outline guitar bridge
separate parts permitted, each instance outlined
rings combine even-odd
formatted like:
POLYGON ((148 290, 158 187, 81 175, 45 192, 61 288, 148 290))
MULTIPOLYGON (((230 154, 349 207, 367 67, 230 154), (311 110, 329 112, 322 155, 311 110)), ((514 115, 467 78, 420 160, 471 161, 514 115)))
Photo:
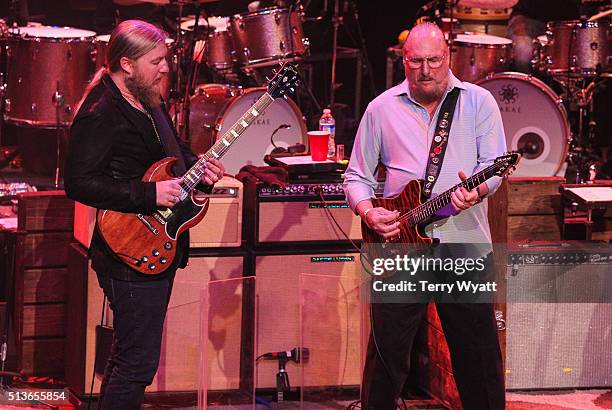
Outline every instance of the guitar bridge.
POLYGON ((159 231, 148 221, 146 219, 143 214, 137 214, 137 218, 144 224, 146 228, 150 230, 155 236, 159 235, 159 231))

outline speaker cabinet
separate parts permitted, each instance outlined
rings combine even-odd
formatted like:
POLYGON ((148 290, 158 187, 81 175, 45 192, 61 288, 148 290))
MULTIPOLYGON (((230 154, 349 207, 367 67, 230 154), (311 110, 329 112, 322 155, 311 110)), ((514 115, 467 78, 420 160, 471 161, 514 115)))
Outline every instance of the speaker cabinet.
MULTIPOLYGON (((318 387, 325 386, 359 386, 361 376, 361 348, 361 308, 359 288, 360 276, 359 254, 346 249, 333 251, 329 249, 322 251, 305 251, 298 253, 256 253, 254 258, 256 277, 256 299, 258 317, 255 335, 257 356, 270 352, 287 351, 297 347, 308 348, 310 357, 300 368, 291 362, 286 366, 292 386, 318 387)), ((257 388, 272 388, 276 386, 277 361, 262 360, 255 363, 257 388)))
MULTIPOLYGON (((200 324, 201 320, 200 303, 201 291, 209 280, 243 277, 246 257, 240 250, 226 248, 222 255, 197 251, 190 258, 188 268, 177 271, 164 328, 164 334, 158 372, 147 392, 194 391, 198 388, 198 374, 200 343, 200 324)), ((68 298, 69 328, 67 351, 71 352, 66 361, 66 380, 69 387, 78 395, 88 394, 94 367, 96 340, 96 326, 101 323, 103 293, 98 284, 96 274, 90 267, 85 249, 79 244, 72 244, 70 251, 70 286, 68 298)), ((242 311, 239 307, 226 306, 222 312, 213 310, 209 311, 209 326, 212 339, 208 341, 208 357, 213 359, 208 370, 211 382, 208 389, 221 390, 235 389, 239 386, 236 375, 240 374, 240 344, 241 332, 230 332, 225 329, 241 329, 242 311)), ((96 375, 94 383, 94 394, 98 394, 102 375, 96 375)), ((112 325, 111 310, 105 307, 105 324, 112 325)))
POLYGON ((506 389, 515 389, 587 388, 612 386, 612 363, 610 359, 612 311, 612 304, 578 303, 518 303, 508 304, 507 321, 507 336, 506 389))
MULTIPOLYGON (((199 224, 190 229, 190 247, 200 248, 240 247, 242 239, 242 206, 243 188, 242 183, 234 178, 226 176, 216 183, 211 194, 198 194, 198 198, 210 197, 209 208, 205 217, 199 224)), ((90 244, 96 217, 96 210, 88 206, 75 202, 74 229, 74 237, 79 243, 88 248, 90 244)))
POLYGON ((513 264, 507 269, 508 285, 508 297, 506 323, 506 388, 511 389, 538 389, 612 387, 612 362, 609 357, 612 344, 612 280, 610 276, 612 265, 612 249, 609 244, 588 244, 577 242, 562 242, 555 246, 550 243, 529 245, 521 250, 513 253, 513 264), (522 293, 517 294, 515 287, 522 293))

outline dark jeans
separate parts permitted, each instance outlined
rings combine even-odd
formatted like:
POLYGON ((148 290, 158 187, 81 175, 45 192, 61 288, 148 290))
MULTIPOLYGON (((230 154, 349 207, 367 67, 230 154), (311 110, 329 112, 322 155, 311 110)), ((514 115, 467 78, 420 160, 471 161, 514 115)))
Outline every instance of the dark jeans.
MULTIPOLYGON (((505 405, 505 395, 501 351, 499 346, 493 304, 466 303, 453 303, 449 304, 437 303, 437 308, 445 336, 449 346, 453 371, 462 404, 465 410, 503 410, 505 405)), ((373 331, 370 336, 362 385, 362 409, 375 410, 395 410, 397 398, 408 376, 410 365, 409 360, 416 333, 426 313, 427 304, 415 303, 373 303, 372 308, 372 317, 373 331)))
POLYGON ((98 281, 110 303, 113 314, 114 339, 110 357, 107 363, 100 391, 99 409, 128 410, 139 410, 143 400, 146 386, 150 385, 156 373, 159 361, 163 327, 174 276, 160 280, 129 282, 110 278, 102 274, 98 274, 98 281))

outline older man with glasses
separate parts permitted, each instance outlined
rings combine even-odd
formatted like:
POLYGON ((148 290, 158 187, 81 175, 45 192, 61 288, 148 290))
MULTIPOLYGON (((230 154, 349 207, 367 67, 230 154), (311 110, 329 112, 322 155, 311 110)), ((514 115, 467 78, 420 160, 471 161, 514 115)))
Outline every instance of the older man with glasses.
MULTIPOLYGON (((494 97, 485 89, 472 84, 459 81, 449 69, 449 51, 441 29, 430 23, 424 23, 413 28, 404 46, 404 62, 406 81, 386 91, 370 103, 360 123, 349 165, 345 175, 345 192, 351 208, 360 216, 366 225, 388 241, 395 241, 400 233, 397 212, 373 206, 372 200, 377 183, 375 171, 380 163, 386 170, 385 197, 394 197, 401 193, 408 182, 415 179, 425 179, 429 157, 439 170, 429 186, 432 197, 452 187, 460 181, 492 164, 495 158, 505 152, 505 138, 500 112, 494 97), (437 158, 434 150, 441 141, 445 143, 444 154, 437 158), (439 113, 452 105, 455 111, 443 111, 449 118, 438 121, 439 113), (449 103, 442 104, 450 96, 449 103)), ((453 371, 464 409, 503 409, 505 405, 502 360, 497 334, 493 305, 489 303, 437 303, 437 308, 450 349, 453 371)), ((362 409, 395 409, 410 368, 409 358, 415 336, 426 312, 427 304, 412 300, 400 303, 373 303, 371 308, 372 326, 362 384, 362 409)), ((424 227, 427 235, 443 244, 459 244, 467 247, 471 244, 486 245, 485 255, 490 263, 491 238, 487 217, 487 197, 499 187, 500 179, 494 177, 472 190, 458 189, 452 194, 451 203, 424 227)))

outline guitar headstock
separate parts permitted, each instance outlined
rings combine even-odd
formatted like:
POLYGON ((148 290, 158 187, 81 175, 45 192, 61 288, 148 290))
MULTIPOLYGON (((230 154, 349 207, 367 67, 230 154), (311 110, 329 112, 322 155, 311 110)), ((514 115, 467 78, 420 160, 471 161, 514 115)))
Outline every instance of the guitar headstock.
POLYGON ((514 172, 516 168, 522 157, 520 153, 513 151, 505 154, 496 158, 493 162, 498 166, 495 172, 495 175, 502 177, 508 176, 514 172))
POLYGON ((299 74, 295 64, 284 62, 274 76, 269 82, 267 91, 270 96, 275 99, 281 97, 286 97, 287 94, 294 92, 299 80, 299 74))

